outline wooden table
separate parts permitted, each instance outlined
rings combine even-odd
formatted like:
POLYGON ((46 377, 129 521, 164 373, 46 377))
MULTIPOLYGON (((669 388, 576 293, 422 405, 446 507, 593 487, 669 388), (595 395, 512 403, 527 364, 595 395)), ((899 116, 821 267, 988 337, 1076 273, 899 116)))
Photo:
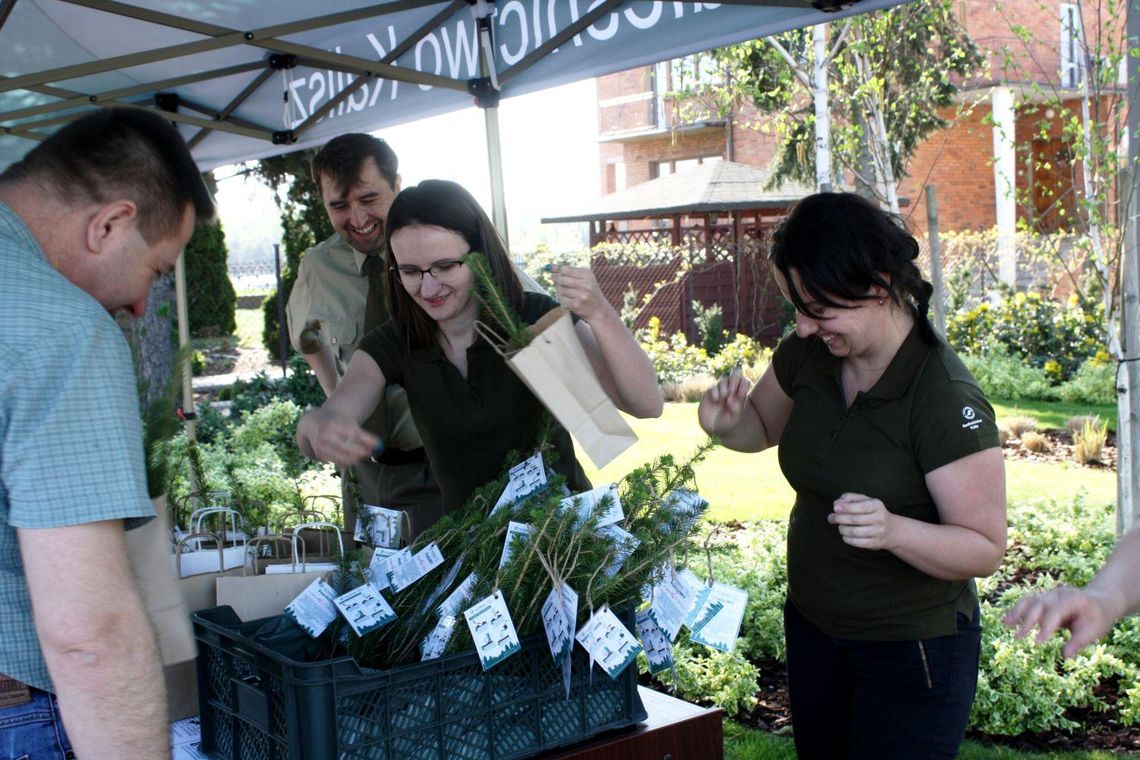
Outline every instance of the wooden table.
POLYGON ((639 693, 648 714, 646 721, 633 727, 608 733, 579 744, 543 755, 546 760, 666 760, 686 760, 693 757, 702 760, 723 760, 723 711, 715 708, 702 708, 673 697, 639 686, 639 693))

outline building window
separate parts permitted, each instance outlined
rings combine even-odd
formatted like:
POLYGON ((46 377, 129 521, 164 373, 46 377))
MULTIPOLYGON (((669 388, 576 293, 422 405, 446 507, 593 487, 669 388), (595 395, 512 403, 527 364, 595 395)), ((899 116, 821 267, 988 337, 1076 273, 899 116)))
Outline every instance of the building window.
POLYGON ((1078 5, 1071 3, 1060 3, 1060 61, 1061 86, 1065 88, 1078 88, 1082 82, 1085 68, 1085 57, 1083 27, 1078 5))
POLYGON ((675 91, 693 91, 722 84, 723 78, 721 70, 712 54, 708 52, 703 52, 670 61, 672 78, 671 89, 675 91))
POLYGON ((610 162, 606 164, 606 194, 622 191, 626 186, 625 162, 619 159, 610 162))
POLYGON ((651 161, 649 167, 650 179, 654 179, 669 176, 675 173, 690 169, 702 164, 720 163, 724 158, 720 155, 711 155, 693 158, 656 161, 651 161))

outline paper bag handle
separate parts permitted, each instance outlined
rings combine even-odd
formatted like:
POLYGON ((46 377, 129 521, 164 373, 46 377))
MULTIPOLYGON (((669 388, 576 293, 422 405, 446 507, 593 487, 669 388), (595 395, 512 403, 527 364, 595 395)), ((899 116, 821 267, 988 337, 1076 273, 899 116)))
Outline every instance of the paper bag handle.
POLYGON ((182 550, 189 540, 194 540, 200 541, 204 539, 213 540, 217 546, 219 559, 219 573, 225 572, 224 549, 224 543, 217 534, 209 532, 197 532, 187 534, 178 540, 175 546, 175 555, 176 569, 178 577, 182 578, 181 567, 182 550))
POLYGON ((507 348, 508 343, 506 339, 487 324, 477 319, 473 325, 475 333, 484 339, 498 354, 504 358, 509 358, 509 351, 507 348))
MULTIPOLYGON (((330 529, 336 537, 338 545, 340 558, 344 556, 343 540, 339 526, 330 522, 313 522, 311 523, 304 523, 294 526, 291 538, 294 555, 294 562, 293 567, 296 567, 295 559, 297 555, 298 538, 302 530, 309 529, 315 530, 322 533, 330 529)), ((302 572, 306 572, 306 559, 302 558, 302 572)), ((303 542, 300 543, 303 548, 303 542)))
MULTIPOLYGON (((255 548, 264 544, 276 546, 282 543, 290 547, 291 555, 291 560, 295 567, 295 559, 292 553, 292 542, 291 537, 280 534, 272 534, 256 537, 247 544, 247 556, 252 556, 252 563, 243 563, 243 577, 247 575, 246 570, 249 564, 252 564, 255 576, 259 574, 258 556, 255 548)), ((302 555, 303 555, 305 547, 302 541, 301 545, 302 555)))

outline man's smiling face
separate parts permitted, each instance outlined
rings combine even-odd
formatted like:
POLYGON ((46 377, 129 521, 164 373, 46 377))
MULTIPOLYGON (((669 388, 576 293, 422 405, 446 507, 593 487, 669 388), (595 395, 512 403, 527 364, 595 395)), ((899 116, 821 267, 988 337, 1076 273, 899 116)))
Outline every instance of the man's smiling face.
POLYGON ((337 188, 331 176, 327 174, 321 174, 320 181, 323 202, 334 230, 355 249, 366 254, 377 253, 383 246, 385 235, 385 221, 390 207, 400 188, 398 176, 394 187, 385 179, 372 158, 366 158, 354 183, 346 188, 337 188))

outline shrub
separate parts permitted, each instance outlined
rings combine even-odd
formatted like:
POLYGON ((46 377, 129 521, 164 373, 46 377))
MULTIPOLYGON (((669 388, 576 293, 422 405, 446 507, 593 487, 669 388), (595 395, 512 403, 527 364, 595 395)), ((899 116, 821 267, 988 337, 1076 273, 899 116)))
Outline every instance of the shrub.
POLYGON ((1093 462, 1102 462, 1101 458, 1107 437, 1107 428, 1098 417, 1090 418, 1086 417, 1082 426, 1074 432, 1073 457, 1079 464, 1083 465, 1093 462))
POLYGON ((709 362, 713 374, 718 377, 726 376, 734 369, 739 368, 747 376, 755 373, 755 378, 749 377, 750 381, 755 382, 771 360, 772 350, 764 346, 758 341, 745 335, 738 333, 734 336, 733 341, 724 345, 716 355, 712 356, 709 362))
POLYGON ((184 250, 190 333, 195 337, 212 337, 230 335, 236 330, 235 314, 236 304, 236 294, 229 277, 224 232, 219 222, 196 225, 192 236, 184 250))
POLYGON ((1035 430, 1037 423, 1036 418, 1018 416, 1009 418, 1003 421, 1003 425, 1007 428, 1012 436, 1019 439, 1025 432, 1035 430))
POLYGON ((1023 592, 1004 595, 998 606, 982 603, 981 661, 976 695, 970 722, 972 728, 992 734, 1013 736, 1026 731, 1045 731, 1057 729, 1079 729, 1081 725, 1066 715, 1071 707, 1106 709, 1107 705, 1095 692, 1105 678, 1130 672, 1130 668, 1103 645, 1098 645, 1068 661, 1060 656, 1061 640, 1056 638, 1041 646, 1031 639, 1015 639, 1012 631, 1001 624, 1001 617, 1023 592))
POLYGON ((1084 362, 1070 380, 1057 389, 1060 399, 1068 403, 1089 404, 1113 404, 1117 402, 1116 379, 1116 365, 1110 361, 1101 361, 1095 358, 1084 362))
POLYGON ((716 383, 716 378, 707 374, 699 374, 684 379, 678 382, 668 382, 662 384, 662 390, 665 400, 671 402, 698 402, 705 392, 716 383))
POLYGON ((647 327, 638 333, 639 342, 653 363, 659 383, 677 383, 692 375, 703 374, 712 374, 709 358, 704 349, 690 345, 682 332, 675 333, 666 340, 660 333, 660 320, 652 316, 647 327))
MULTIPOLYGON (((1105 349, 1101 334, 1104 323, 1103 305, 1099 304, 1085 304, 1075 297, 1062 304, 1037 293, 1016 293, 1003 297, 996 305, 984 302, 970 309, 958 311, 948 317, 946 331, 947 342, 961 353, 977 356, 986 355, 999 349, 1041 371, 1046 379, 1061 380, 1069 378, 1083 362, 1105 349)), ((1001 396, 1005 398, 1015 398, 1019 396, 1001 396)))
POLYGON ((1010 439, 1014 437, 1006 424, 998 424, 999 446, 1004 447, 1009 443, 1010 439))
POLYGON ((723 323, 723 308, 718 304, 704 306, 698 301, 693 301, 691 305, 694 317, 694 321, 701 335, 701 346, 710 356, 718 353, 725 343, 726 335, 723 323))
MULTIPOLYGON (((677 691, 685 700, 711 702, 725 711, 730 717, 749 710, 756 705, 757 680, 759 675, 758 669, 738 651, 727 653, 707 649, 703 646, 678 644, 675 648, 675 667, 677 674, 677 691)), ((667 671, 658 676, 668 676, 667 671)))
POLYGON ((1055 400, 1057 394, 1042 371, 1026 364, 1023 360, 1009 355, 1004 348, 996 347, 984 355, 961 355, 962 360, 988 397, 1002 399, 1055 400))
POLYGON ((1045 453, 1050 451, 1051 447, 1046 436, 1035 431, 1027 431, 1021 437, 1021 444, 1027 450, 1034 453, 1045 453))
POLYGON ((1089 581, 1107 558, 1115 541, 1114 505, 1089 505, 1083 495, 1061 505, 1056 502, 1019 504, 1011 506, 1009 516, 1009 536, 1011 548, 1006 558, 1009 565, 1029 570, 1048 573, 1063 583, 1082 586, 1089 581))

